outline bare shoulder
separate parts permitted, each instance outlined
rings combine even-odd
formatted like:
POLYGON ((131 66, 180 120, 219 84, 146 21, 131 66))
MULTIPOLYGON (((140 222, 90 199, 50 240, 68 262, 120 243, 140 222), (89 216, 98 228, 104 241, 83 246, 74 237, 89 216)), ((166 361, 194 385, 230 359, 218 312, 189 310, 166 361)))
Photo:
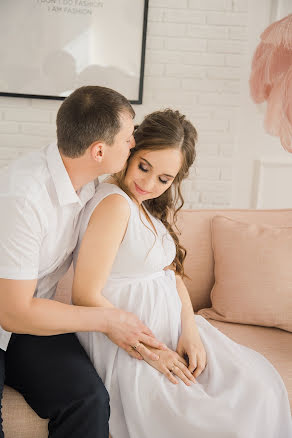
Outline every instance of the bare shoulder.
POLYGON ((102 220, 117 220, 117 218, 119 222, 127 221, 130 216, 130 207, 129 203, 125 197, 122 194, 114 193, 105 197, 95 208, 91 216, 89 223, 91 223, 102 220))

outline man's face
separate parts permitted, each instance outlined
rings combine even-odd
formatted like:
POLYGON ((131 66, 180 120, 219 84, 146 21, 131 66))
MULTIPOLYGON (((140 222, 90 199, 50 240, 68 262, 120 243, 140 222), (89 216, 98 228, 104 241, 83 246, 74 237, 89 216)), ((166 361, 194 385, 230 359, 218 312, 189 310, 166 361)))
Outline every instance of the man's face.
POLYGON ((106 162, 107 173, 116 173, 123 169, 125 165, 130 153, 130 149, 135 146, 135 141, 133 135, 134 129, 134 125, 132 116, 127 112, 123 112, 120 116, 120 122, 121 126, 120 130, 116 135, 114 139, 114 143, 111 145, 106 145, 106 154, 105 158, 106 162))

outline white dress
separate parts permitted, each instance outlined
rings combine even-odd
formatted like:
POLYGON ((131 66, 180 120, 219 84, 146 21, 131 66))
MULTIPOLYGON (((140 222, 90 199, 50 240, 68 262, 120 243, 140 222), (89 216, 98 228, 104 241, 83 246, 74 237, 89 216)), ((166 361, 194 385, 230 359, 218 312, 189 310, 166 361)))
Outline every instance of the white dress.
MULTIPOLYGON (((164 375, 145 362, 132 358, 103 334, 94 332, 78 333, 78 337, 104 383, 110 396, 111 413, 109 426, 112 438, 292 438, 292 424, 287 391, 279 374, 267 359, 255 351, 232 341, 201 316, 194 315, 207 356, 207 366, 197 379, 197 383, 187 387, 180 379, 177 385, 172 384, 164 375)), ((131 212, 126 233, 117 254, 109 277, 102 293, 116 307, 135 313, 153 332, 157 339, 175 351, 181 331, 181 304, 173 271, 162 269, 173 262, 175 254, 174 242, 161 222, 149 214, 158 234, 156 237, 144 215, 139 216, 139 208, 122 190, 113 184, 101 183, 91 201, 87 204, 82 220, 80 238, 75 255, 76 260, 81 240, 95 206, 107 196, 117 193, 128 199, 131 212)))

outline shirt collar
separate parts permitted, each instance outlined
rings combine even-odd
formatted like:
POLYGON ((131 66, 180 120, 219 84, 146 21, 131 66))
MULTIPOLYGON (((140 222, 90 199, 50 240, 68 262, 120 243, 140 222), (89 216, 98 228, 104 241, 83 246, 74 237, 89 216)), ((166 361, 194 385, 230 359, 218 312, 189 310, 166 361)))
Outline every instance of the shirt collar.
POLYGON ((91 199, 95 192, 95 181, 90 182, 82 187, 78 196, 73 186, 69 176, 67 172, 63 162, 56 142, 54 142, 47 147, 46 155, 49 171, 51 175, 56 191, 57 195, 60 205, 65 205, 73 203, 78 203, 83 207, 88 200, 91 199))

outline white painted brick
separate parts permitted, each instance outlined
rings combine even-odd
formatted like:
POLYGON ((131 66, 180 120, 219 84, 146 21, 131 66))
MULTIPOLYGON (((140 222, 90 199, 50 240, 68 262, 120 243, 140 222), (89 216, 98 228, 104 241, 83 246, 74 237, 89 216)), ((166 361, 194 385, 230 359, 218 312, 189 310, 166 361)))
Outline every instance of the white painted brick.
POLYGON ((203 39, 201 38, 210 39, 228 39, 229 35, 227 26, 226 28, 225 28, 221 26, 215 26, 207 25, 203 26, 193 25, 188 25, 187 28, 187 35, 193 38, 198 38, 203 39))
POLYGON ((9 134, 14 134, 19 132, 19 126, 17 123, 13 122, 5 122, 1 121, 0 126, 0 133, 9 134))
POLYGON ((33 123, 27 123, 21 125, 21 131, 23 134, 27 134, 41 137, 45 136, 46 137, 52 137, 50 138, 56 137, 56 126, 54 125, 37 123, 39 124, 33 123))
POLYGON ((225 65, 225 60, 224 55, 220 54, 200 53, 183 53, 181 56, 181 62, 184 64, 192 64, 206 66, 221 66, 225 65))
POLYGON ((191 105, 195 103, 196 97, 191 93, 184 91, 179 90, 177 86, 177 89, 170 90, 168 89, 164 90, 160 89, 153 90, 150 100, 150 102, 154 103, 160 106, 160 105, 173 107, 175 105, 177 109, 180 104, 184 107, 187 104, 191 105))
POLYGON ((38 111, 30 109, 26 109, 20 110, 10 108, 12 109, 7 109, 4 113, 4 119, 8 121, 30 122, 49 122, 50 120, 50 112, 48 111, 38 111))
POLYGON ((230 182, 223 181, 218 179, 216 182, 212 181, 210 181, 207 179, 198 179, 195 181, 193 181, 193 186, 197 191, 202 192, 209 192, 224 193, 228 193, 228 195, 231 191, 231 186, 230 182))
POLYGON ((161 37, 156 37, 148 36, 147 34, 146 43, 146 48, 149 49, 161 49, 164 47, 164 43, 165 39, 161 37))
POLYGON ((0 152, 0 159, 7 162, 7 163, 18 158, 23 155, 28 153, 33 149, 25 148, 20 149, 22 148, 12 147, 14 148, 8 147, 1 147, 0 152))
POLYGON ((181 54, 180 52, 169 51, 155 50, 150 50, 146 52, 146 66, 147 64, 158 63, 176 63, 180 62, 181 54))
POLYGON ((193 65, 175 64, 169 64, 167 65, 166 66, 166 75, 169 76, 185 78, 186 77, 191 77, 195 79, 198 78, 204 78, 206 75, 205 69, 201 67, 193 65))
POLYGON ((240 80, 232 80, 224 81, 226 80, 195 79, 197 80, 187 78, 182 80, 182 88, 185 90, 190 90, 190 91, 194 90, 202 92, 215 92, 219 93, 226 92, 230 92, 239 94, 240 90, 240 80))
POLYGON ((239 67, 243 65, 244 55, 230 54, 226 54, 225 57, 225 65, 230 66, 239 67))
POLYGON ((31 99, 31 104, 34 109, 47 110, 57 112, 59 108, 63 102, 64 98, 63 100, 47 99, 31 99))
POLYGON ((166 12, 166 9, 164 8, 149 8, 148 13, 148 22, 153 21, 158 21, 160 22, 164 20, 166 12))
POLYGON ((190 8, 207 10, 207 11, 214 10, 220 10, 218 11, 225 10, 231 10, 232 8, 232 0, 190 0, 189 2, 189 6, 190 8))
POLYGON ((2 147, 14 147, 27 149, 30 148, 40 148, 45 145, 50 143, 53 139, 51 140, 47 138, 41 138, 41 137, 17 134, 13 135, 5 134, 0 134, 0 141, 1 149, 2 151, 2 147))
POLYGON ((220 173, 220 168, 212 168, 214 167, 204 168, 201 167, 197 169, 197 177, 201 178, 200 179, 204 178, 205 179, 211 180, 215 180, 219 179, 220 173))
POLYGON ((164 64, 157 64, 151 63, 153 64, 146 64, 145 69, 145 76, 159 76, 163 75, 165 66, 164 64))
POLYGON ((229 37, 230 39, 246 41, 248 36, 247 33, 247 26, 239 26, 237 27, 230 27, 229 30, 229 37))
POLYGON ((220 179, 223 180, 230 180, 230 181, 232 180, 233 172, 231 167, 225 167, 227 168, 222 168, 220 174, 220 179))
POLYGON ((230 144, 226 143, 228 144, 221 144, 219 147, 220 155, 224 156, 225 157, 232 157, 234 148, 233 144, 230 144))
POLYGON ((207 75, 210 79, 235 79, 239 80, 240 78, 240 68, 238 67, 224 67, 218 66, 220 67, 212 67, 208 68, 207 75))
POLYGON ((200 198, 202 203, 218 205, 225 205, 230 203, 231 198, 231 194, 225 193, 208 192, 206 193, 201 193, 201 197, 200 198))
POLYGON ((145 82, 144 80, 145 87, 149 86, 151 82, 151 85, 152 89, 166 89, 170 90, 179 88, 180 84, 180 80, 178 78, 174 77, 167 77, 160 78, 156 77, 148 78, 150 77, 145 77, 145 82))
POLYGON ((245 52, 244 51, 244 45, 241 41, 233 40, 221 40, 217 39, 219 40, 208 40, 207 43, 207 49, 209 52, 222 53, 234 53, 236 54, 245 52))
POLYGON ((218 12, 214 13, 209 13, 207 16, 207 24, 216 25, 242 26, 247 25, 248 18, 246 13, 233 13, 218 12))
POLYGON ((8 97, 4 96, 0 96, 0 107, 17 107, 15 108, 22 107, 29 107, 31 104, 31 99, 24 98, 8 97))
POLYGON ((228 120, 224 120, 200 119, 202 120, 198 120, 197 124, 198 126, 198 130, 199 132, 204 131, 210 131, 210 129, 213 131, 226 131, 229 125, 228 120))
POLYGON ((217 133, 219 132, 214 133, 211 131, 208 133, 204 132, 200 134, 200 141, 203 142, 210 143, 227 144, 232 144, 234 141, 234 133, 230 131, 231 132, 217 133))
POLYGON ((182 187, 181 185, 182 190, 182 194, 184 198, 185 199, 190 200, 192 189, 192 181, 188 179, 182 182, 182 187))
POLYGON ((179 9, 188 7, 187 6, 187 0, 150 0, 149 4, 149 8, 158 7, 173 8, 177 8, 179 9))
POLYGON ((238 117, 238 113, 240 111, 236 108, 229 109, 225 109, 219 108, 221 109, 216 108, 212 113, 212 117, 216 119, 226 119, 230 120, 234 119, 235 121, 238 117))
POLYGON ((193 51, 196 52, 203 52, 207 50, 207 41, 203 39, 202 40, 198 39, 184 38, 169 38, 165 41, 165 45, 166 49, 173 50, 193 51))
POLYGON ((156 36, 178 36, 176 37, 184 36, 186 33, 186 26, 185 24, 171 23, 150 22, 149 24, 148 22, 148 31, 151 35, 156 36))
POLYGON ((247 12, 248 10, 248 0, 232 0, 232 7, 233 11, 240 12, 247 12))
POLYGON ((217 156, 219 151, 218 145, 216 144, 200 144, 200 146, 196 148, 197 150, 198 155, 203 156, 217 156))
POLYGON ((205 14, 201 13, 198 13, 198 11, 192 11, 188 9, 182 10, 173 9, 169 9, 167 10, 166 11, 165 20, 168 22, 182 23, 203 24, 205 23, 205 14))
POLYGON ((209 104, 218 105, 239 106, 239 99, 237 95, 235 94, 221 94, 210 93, 206 94, 202 94, 198 96, 198 103, 204 105, 204 104, 211 105, 209 104))

